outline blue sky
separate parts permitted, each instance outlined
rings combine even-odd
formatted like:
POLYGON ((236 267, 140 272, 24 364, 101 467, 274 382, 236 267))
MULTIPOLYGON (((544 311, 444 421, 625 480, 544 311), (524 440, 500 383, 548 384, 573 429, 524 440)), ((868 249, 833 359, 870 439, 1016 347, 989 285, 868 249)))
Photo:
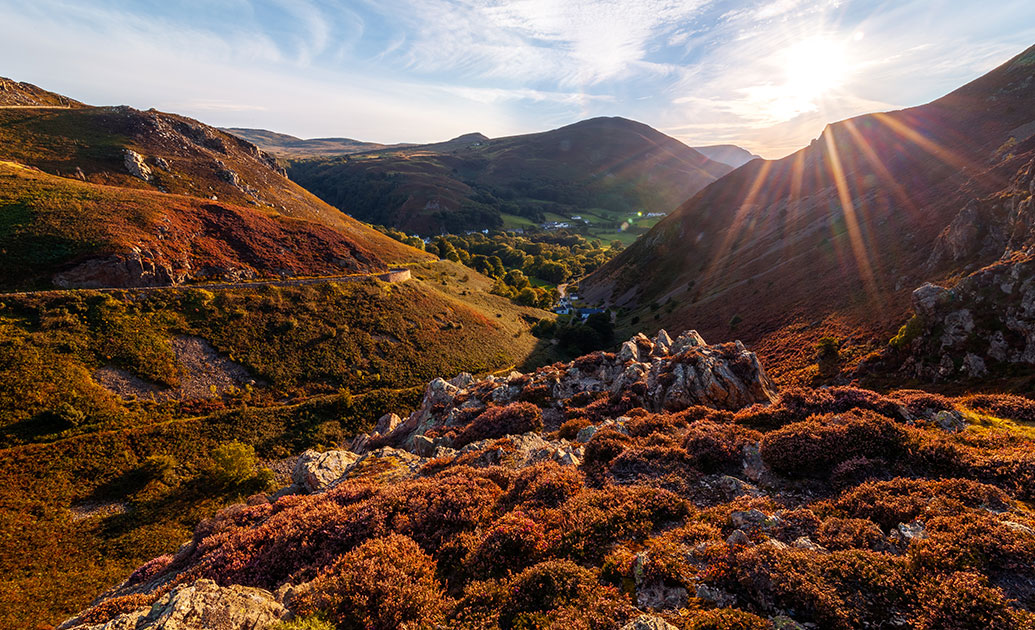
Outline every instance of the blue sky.
POLYGON ((0 75, 31 82, 93 104, 123 104, 183 113, 214 125, 263 127, 303 137, 342 136, 381 142, 427 142, 478 130, 492 137, 554 128, 592 116, 618 115, 640 120, 693 145, 734 142, 768 157, 780 157, 808 143, 830 122, 855 115, 925 103, 984 73, 1035 42, 1035 13, 1029 0, 753 1, 473 0, 0 0, 0 75))

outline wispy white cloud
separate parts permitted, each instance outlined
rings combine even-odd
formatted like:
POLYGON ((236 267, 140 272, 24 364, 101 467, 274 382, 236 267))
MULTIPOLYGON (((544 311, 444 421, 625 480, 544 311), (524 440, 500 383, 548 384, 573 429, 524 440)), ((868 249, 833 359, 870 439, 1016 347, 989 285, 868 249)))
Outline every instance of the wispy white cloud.
POLYGON ((1024 0, 977 3, 966 0, 341 0, 183 0, 173 3, 127 3, 120 0, 0 0, 0 71, 97 104, 116 102, 178 110, 216 124, 264 126, 303 136, 344 135, 378 141, 433 141, 477 129, 491 136, 537 130, 596 115, 621 115, 642 120, 693 144, 734 142, 767 156, 782 155, 808 143, 829 122, 857 114, 921 103, 972 79, 1035 41, 1035 14, 1024 0))

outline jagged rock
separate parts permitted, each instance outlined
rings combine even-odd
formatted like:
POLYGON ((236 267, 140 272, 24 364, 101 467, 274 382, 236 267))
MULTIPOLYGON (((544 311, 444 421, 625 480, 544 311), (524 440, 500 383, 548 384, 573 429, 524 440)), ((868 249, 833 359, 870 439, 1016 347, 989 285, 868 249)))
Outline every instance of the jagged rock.
POLYGON ((671 351, 671 355, 677 355, 689 349, 706 345, 705 341, 696 330, 691 330, 685 332, 674 341, 670 343, 671 351))
POLYGON ((648 615, 642 615, 623 626, 620 630, 678 630, 677 628, 659 617, 648 615))
POLYGON ((815 543, 807 536, 802 536, 795 540, 792 545, 794 548, 821 553, 826 553, 827 549, 822 546, 815 543))
POLYGON ((696 588, 695 597, 711 603, 717 607, 728 607, 734 604, 736 600, 735 596, 722 589, 707 586, 700 583, 696 588))
POLYGON ((178 587, 160 599, 152 606, 121 615, 105 624, 87 626, 75 624, 75 618, 59 626, 63 630, 263 630, 288 616, 288 610, 270 593, 262 589, 233 585, 221 587, 211 580, 201 579, 192 584, 178 587))
POLYGON ((789 617, 781 615, 770 618, 774 630, 806 630, 806 627, 798 623, 789 617))
POLYGON ((930 315, 938 304, 950 293, 948 289, 931 283, 927 283, 914 290, 912 294, 912 305, 914 310, 918 315, 925 316, 930 315))
POLYGON ((673 341, 667 332, 663 329, 658 331, 655 341, 654 340, 655 347, 654 354, 661 357, 670 353, 673 341))
MULTIPOLYGON (((551 366, 527 375, 514 372, 505 378, 490 377, 478 381, 466 373, 448 381, 438 378, 429 383, 418 409, 383 436, 388 443, 413 451, 416 437, 434 428, 449 428, 470 420, 473 411, 489 405, 504 405, 520 399, 521 394, 531 388, 548 389, 552 399, 563 400, 584 392, 610 392, 616 395, 627 392, 642 392, 640 405, 651 411, 676 410, 699 404, 725 409, 738 409, 751 404, 773 402, 777 390, 755 356, 739 342, 710 346, 694 331, 688 331, 672 343, 672 354, 657 355, 657 350, 669 341, 667 333, 658 335, 659 344, 640 334, 628 341, 619 354, 596 353, 572 363, 551 366)), ((580 433, 576 441, 583 442, 606 423, 580 433)), ((614 429, 625 432, 620 419, 613 423, 614 429)))
POLYGON ((727 544, 731 546, 750 546, 752 543, 744 530, 740 529, 735 529, 726 540, 727 544))
POLYGON ((338 450, 323 452, 307 450, 300 456, 292 473, 293 482, 310 493, 322 491, 340 478, 360 459, 359 455, 350 451, 338 450))
POLYGON ((731 513, 729 519, 731 524, 738 529, 750 530, 762 528, 769 520, 769 516, 757 509, 742 511, 735 511, 731 513))
POLYGON ((156 157, 154 160, 155 166, 164 171, 169 172, 171 169, 171 167, 167 160, 161 157, 156 157))
POLYGON ((414 436, 413 443, 413 451, 414 453, 423 457, 432 457, 437 449, 433 440, 423 435, 414 436))
POLYGON ((153 178, 152 172, 150 168, 146 163, 143 156, 136 152, 130 149, 124 149, 124 163, 125 167, 130 174, 146 182, 151 182, 153 178))
POLYGON ((385 435, 389 434, 396 429, 402 420, 396 413, 387 413, 377 420, 373 431, 373 435, 385 435))

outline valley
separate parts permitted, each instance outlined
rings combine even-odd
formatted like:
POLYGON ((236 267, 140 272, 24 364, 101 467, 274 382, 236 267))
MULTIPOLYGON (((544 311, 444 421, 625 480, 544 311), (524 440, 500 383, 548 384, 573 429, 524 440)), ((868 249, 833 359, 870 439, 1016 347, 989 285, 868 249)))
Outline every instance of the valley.
MULTIPOLYGON (((629 117, 595 115, 542 132, 495 137, 473 132, 435 143, 383 143, 328 136, 308 140, 259 128, 301 82, 278 87, 266 102, 184 101, 223 126, 156 109, 90 105, 29 83, 0 80, 0 628, 75 630, 839 630, 1032 630, 1035 622, 1035 46, 924 105, 828 121, 818 137, 782 159, 765 159, 728 139, 755 134, 775 103, 799 115, 826 115, 811 100, 851 85, 816 75, 823 54, 800 60, 790 106, 773 90, 736 89, 766 102, 737 128, 745 101, 731 96, 714 117, 670 126, 706 137, 698 148, 629 117)), ((620 94, 593 94, 625 74, 581 75, 576 97, 538 90, 464 91, 490 116, 535 105, 541 112, 622 110, 620 94)), ((669 85, 669 103, 700 113, 719 96, 675 96, 701 77, 692 73, 669 85)), ((322 104, 343 118, 373 96, 360 89, 322 104)), ((268 66, 319 64, 321 49, 264 58, 268 66)), ((407 40, 394 38, 356 71, 377 67, 407 40)), ((677 66, 642 62, 637 74, 669 76, 677 66)), ((550 31, 521 22, 523 37, 550 42, 550 31)), ((684 41, 672 31, 655 55, 684 41)), ((496 6, 496 27, 517 18, 496 6)))

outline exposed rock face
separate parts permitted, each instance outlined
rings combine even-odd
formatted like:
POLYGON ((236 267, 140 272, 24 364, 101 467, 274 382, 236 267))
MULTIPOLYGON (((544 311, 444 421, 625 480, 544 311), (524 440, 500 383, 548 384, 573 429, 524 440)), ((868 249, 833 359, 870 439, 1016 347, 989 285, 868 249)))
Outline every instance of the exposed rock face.
POLYGON ((1035 258, 1026 254, 1019 254, 967 276, 951 290, 926 284, 914 293, 914 304, 918 320, 912 324, 917 329, 904 351, 907 355, 901 368, 911 375, 928 381, 941 381, 959 377, 980 378, 1012 364, 1035 364, 1035 258))
POLYGON ((175 266, 161 259, 149 250, 133 247, 127 253, 114 255, 103 258, 90 259, 69 270, 55 275, 53 279, 54 284, 63 288, 125 288, 134 287, 165 286, 183 283, 190 275, 190 265, 187 261, 175 266))
POLYGON ((63 630, 264 630, 287 616, 288 611, 271 593, 262 589, 233 585, 221 587, 211 580, 201 579, 190 585, 177 587, 150 607, 123 614, 106 623, 98 625, 81 625, 74 618, 59 626, 63 630))
POLYGON ((516 372, 504 377, 491 377, 475 382, 467 373, 448 381, 438 378, 429 383, 419 408, 390 432, 382 436, 388 443, 412 450, 418 437, 435 428, 458 426, 472 411, 491 405, 504 405, 538 393, 560 401, 585 392, 608 393, 613 396, 634 395, 639 405, 650 411, 679 410, 697 404, 734 410, 756 403, 769 403, 776 397, 776 388, 755 356, 739 342, 709 346, 696 331, 687 331, 673 341, 664 330, 653 341, 640 333, 623 344, 617 354, 595 353, 571 363, 557 363, 525 376, 516 372))
POLYGON ((133 150, 125 149, 124 154, 124 163, 127 170, 130 174, 146 182, 151 182, 153 178, 152 172, 150 168, 146 163, 143 156, 133 150))
POLYGON ((361 457, 349 451, 335 450, 321 453, 313 450, 307 450, 300 456, 292 473, 292 481, 297 485, 308 492, 316 492, 324 489, 330 484, 345 474, 349 467, 361 457))

